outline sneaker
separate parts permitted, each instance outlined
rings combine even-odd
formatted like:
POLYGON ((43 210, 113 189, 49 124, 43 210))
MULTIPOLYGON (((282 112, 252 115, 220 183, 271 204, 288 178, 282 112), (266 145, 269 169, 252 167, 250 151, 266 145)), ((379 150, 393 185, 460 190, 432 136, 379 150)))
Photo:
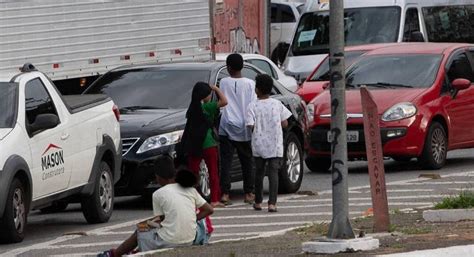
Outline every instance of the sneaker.
POLYGON ((114 253, 112 249, 110 250, 108 250, 98 254, 97 257, 114 257, 114 253))
POLYGON ((245 196, 244 202, 249 204, 253 204, 255 201, 255 195, 252 193, 246 193, 245 196))

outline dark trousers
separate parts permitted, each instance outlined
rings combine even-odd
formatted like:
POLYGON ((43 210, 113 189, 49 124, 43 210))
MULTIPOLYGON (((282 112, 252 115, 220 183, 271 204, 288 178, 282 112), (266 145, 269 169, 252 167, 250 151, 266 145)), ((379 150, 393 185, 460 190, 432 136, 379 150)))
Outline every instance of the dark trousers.
POLYGON ((260 204, 263 200, 263 180, 266 174, 265 169, 266 164, 268 163, 268 167, 267 171, 269 182, 269 197, 268 204, 272 204, 275 205, 277 200, 278 190, 278 181, 279 171, 281 164, 282 158, 272 158, 266 159, 258 157, 255 157, 256 172, 255 185, 255 203, 260 204))
POLYGON ((251 141, 241 142, 231 140, 226 136, 219 136, 221 161, 221 172, 220 176, 221 180, 221 194, 229 194, 231 187, 231 181, 230 172, 232 167, 233 157, 235 150, 237 150, 238 157, 240 161, 242 171, 244 192, 247 193, 253 193, 254 189, 255 173, 252 167, 253 165, 253 160, 251 146, 251 141))

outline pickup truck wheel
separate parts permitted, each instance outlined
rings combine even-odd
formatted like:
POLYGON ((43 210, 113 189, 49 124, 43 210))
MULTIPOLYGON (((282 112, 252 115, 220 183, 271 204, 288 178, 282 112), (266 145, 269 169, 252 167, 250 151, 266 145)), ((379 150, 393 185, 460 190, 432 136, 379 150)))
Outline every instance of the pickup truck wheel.
POLYGON ((285 143, 283 163, 279 175, 279 191, 282 193, 293 193, 299 190, 302 181, 303 175, 303 152, 301 144, 297 137, 294 133, 289 133, 286 138, 285 143))
POLYGON ((311 157, 307 157, 305 161, 307 167, 313 172, 328 172, 331 166, 331 162, 330 158, 323 158, 311 157))
POLYGON ((99 170, 98 175, 95 180, 94 191, 92 195, 88 197, 83 199, 81 202, 82 209, 84 216, 88 222, 92 224, 97 223, 102 223, 107 222, 110 218, 113 211, 114 197, 114 189, 110 166, 106 162, 102 161, 99 166, 99 170))
POLYGON ((444 128, 441 124, 437 122, 433 122, 428 131, 420 161, 424 168, 429 169, 436 170, 442 168, 445 164, 447 156, 447 136, 444 128))
POLYGON ((68 206, 69 203, 65 201, 54 201, 52 205, 44 208, 40 209, 41 213, 47 214, 50 213, 55 213, 65 211, 68 206))
POLYGON ((6 204, 5 208, 4 215, 0 220, 0 230, 2 231, 0 234, 0 242, 7 243, 15 243, 23 241, 24 237, 24 231, 27 221, 27 217, 28 207, 24 186, 21 181, 15 178, 12 183, 9 190, 6 204))
POLYGON ((211 193, 210 185, 209 174, 208 169, 206 164, 203 159, 200 164, 199 177, 199 191, 202 196, 206 201, 210 201, 210 197, 211 193))

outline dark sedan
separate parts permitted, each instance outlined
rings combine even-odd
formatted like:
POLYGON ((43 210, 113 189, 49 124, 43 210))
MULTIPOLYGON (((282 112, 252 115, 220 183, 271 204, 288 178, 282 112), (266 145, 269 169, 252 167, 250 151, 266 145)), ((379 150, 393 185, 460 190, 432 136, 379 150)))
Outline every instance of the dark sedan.
MULTIPOLYGON (((154 167, 154 160, 159 156, 165 154, 174 154, 174 145, 179 142, 185 123, 185 112, 190 102, 193 85, 199 81, 203 81, 218 85, 220 79, 229 76, 224 62, 209 62, 205 63, 185 63, 134 65, 117 68, 105 74, 96 81, 86 90, 85 94, 105 93, 110 96, 119 107, 121 112, 121 131, 123 147, 123 162, 121 179, 116 185, 116 195, 128 195, 141 194, 151 189, 156 189, 153 173, 154 167)), ((293 114, 289 121, 289 125, 285 132, 285 164, 280 173, 280 191, 289 193, 298 191, 302 180, 304 149, 306 145, 307 129, 306 107, 299 96, 289 91, 275 80, 274 82, 273 97, 283 102, 293 114)), ((201 190, 206 196, 209 192, 209 186, 206 166, 203 161, 201 176, 201 190)), ((253 66, 246 64, 243 70, 243 76, 252 79, 262 72, 253 66)), ((242 176, 237 160, 231 176, 233 182, 241 180, 242 176)))

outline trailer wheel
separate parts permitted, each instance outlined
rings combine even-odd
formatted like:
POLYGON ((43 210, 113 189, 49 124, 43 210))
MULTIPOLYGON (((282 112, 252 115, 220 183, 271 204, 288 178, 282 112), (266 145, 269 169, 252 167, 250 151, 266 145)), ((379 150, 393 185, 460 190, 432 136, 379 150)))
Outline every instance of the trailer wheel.
POLYGON ((84 198, 81 202, 82 209, 84 216, 88 222, 92 224, 99 223, 103 223, 107 222, 110 218, 112 214, 113 210, 114 198, 114 190, 113 179, 110 167, 106 162, 102 161, 99 166, 99 172, 97 172, 98 176, 96 178, 94 187, 94 191, 90 197, 84 198))
POLYGON ((8 192, 7 200, 3 216, 0 220, 0 230, 2 231, 0 234, 0 242, 7 243, 15 243, 23 241, 24 237, 24 230, 26 226, 27 221, 28 205, 26 195, 25 188, 19 179, 15 178, 12 183, 8 192))

